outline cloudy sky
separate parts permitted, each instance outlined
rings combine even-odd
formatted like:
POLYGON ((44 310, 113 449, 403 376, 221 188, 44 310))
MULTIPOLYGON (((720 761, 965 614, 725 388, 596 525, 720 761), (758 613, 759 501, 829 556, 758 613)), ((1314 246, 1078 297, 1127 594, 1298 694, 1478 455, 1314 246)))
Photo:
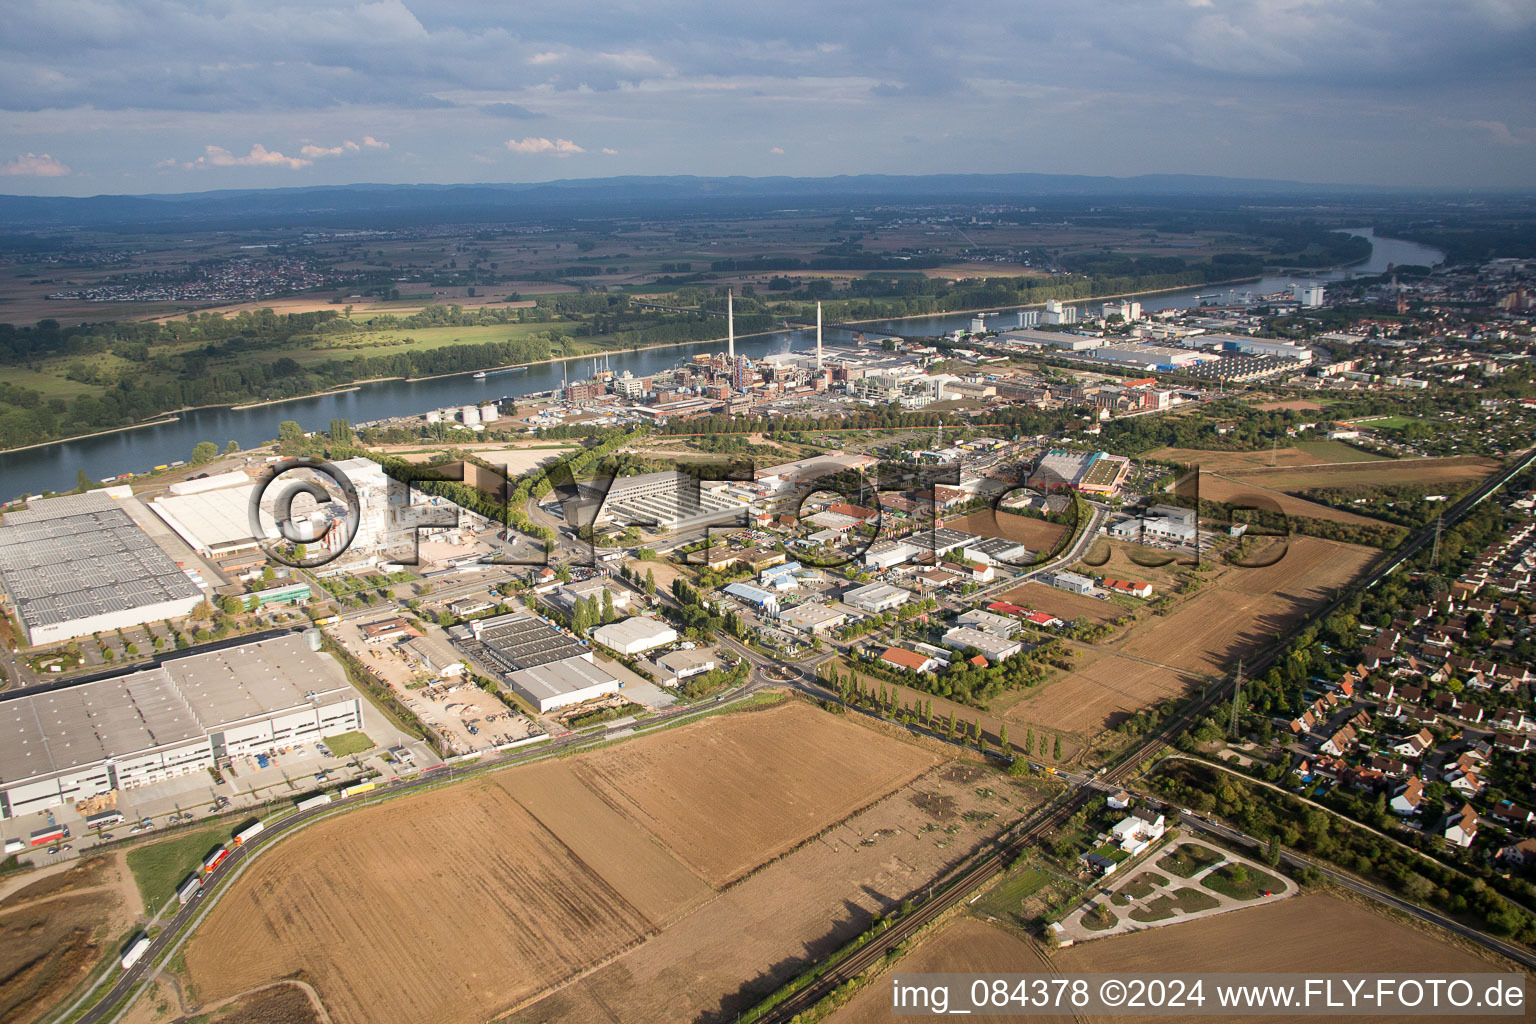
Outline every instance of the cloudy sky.
POLYGON ((1173 172, 1399 185, 1531 188, 1536 178, 1536 4, 1528 0, 1024 0, 725 3, 713 0, 607 2, 456 0, 6 0, 0 7, 0 194, 135 193, 368 182, 528 181, 623 174, 828 174, 1027 171, 1121 175, 1173 172))

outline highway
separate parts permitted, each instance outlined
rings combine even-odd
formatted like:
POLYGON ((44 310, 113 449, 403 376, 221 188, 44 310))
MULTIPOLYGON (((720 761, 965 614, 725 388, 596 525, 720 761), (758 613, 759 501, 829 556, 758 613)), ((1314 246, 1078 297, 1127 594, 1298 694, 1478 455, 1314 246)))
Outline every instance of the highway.
MULTIPOLYGON (((1096 777, 1067 775, 1073 789, 1035 812, 927 900, 842 961, 758 1019, 769 1022, 785 1022, 816 1003, 839 984, 876 964, 887 952, 997 877, 1018 853, 1065 822, 1098 789, 1122 787, 1147 762, 1226 695, 1231 683, 1216 684, 1125 754, 1117 764, 1096 777)), ((166 921, 147 952, 134 967, 119 974, 109 990, 81 1017, 80 1024, 97 1024, 186 940, 187 926, 202 918, 220 896, 220 883, 240 873, 247 861, 292 831, 328 814, 346 811, 348 803, 294 812, 268 826, 252 843, 235 848, 210 878, 215 894, 211 900, 201 894, 166 921)), ((1292 853, 1289 862, 1314 868, 1339 885, 1446 928, 1521 962, 1536 967, 1536 960, 1528 952, 1292 853)), ((384 793, 394 795, 551 756, 555 753, 606 741, 606 730, 555 738, 551 743, 463 771, 450 766, 391 782, 384 793)), ((641 723, 636 735, 660 725, 708 713, 766 687, 786 685, 827 701, 838 699, 814 681, 814 668, 831 654, 792 663, 799 669, 798 678, 782 681, 751 678, 741 688, 704 705, 691 705, 657 714, 641 723)), ((1536 449, 1529 449, 1499 475, 1489 479, 1446 511, 1444 521, 1452 524, 1536 461, 1536 449)), ((1368 573, 1359 585, 1369 590, 1434 539, 1433 525, 1420 531, 1368 573)), ((1094 538, 1105 511, 1096 507, 1087 528, 1052 566, 1071 563, 1094 538)), ((727 637, 720 642, 761 670, 778 663, 727 637)), ((1235 841, 1256 842, 1233 829, 1195 818, 1190 826, 1235 841)), ((1263 671, 1285 648, 1284 638, 1247 663, 1251 672, 1263 671)), ((1341 593, 1306 621, 1321 621, 1343 604, 1348 593, 1341 593)))
MULTIPOLYGON (((65 1018, 109 979, 115 979, 105 994, 96 999, 94 1006, 77 1020, 79 1024, 93 1024, 110 1019, 107 1014, 142 982, 146 982, 191 933, 187 925, 198 923, 222 895, 227 882, 240 874, 248 862, 287 835, 328 815, 344 812, 361 803, 399 795, 555 756, 559 753, 609 742, 608 728, 557 737, 550 742, 488 760, 484 755, 472 768, 458 768, 451 764, 390 780, 379 794, 358 800, 345 799, 305 811, 295 811, 269 824, 252 842, 233 848, 194 899, 163 921, 148 951, 126 972, 114 965, 83 998, 51 1019, 65 1018)), ((657 727, 716 712, 759 691, 787 684, 778 681, 750 678, 744 685, 710 700, 660 712, 637 723, 622 724, 639 736, 657 727)), ((773 663, 753 654, 752 661, 758 667, 773 663)), ((807 689, 805 683, 791 680, 787 685, 807 689)), ((228 818, 232 825, 244 819, 228 818)), ((813 668, 803 675, 815 675, 813 668)))

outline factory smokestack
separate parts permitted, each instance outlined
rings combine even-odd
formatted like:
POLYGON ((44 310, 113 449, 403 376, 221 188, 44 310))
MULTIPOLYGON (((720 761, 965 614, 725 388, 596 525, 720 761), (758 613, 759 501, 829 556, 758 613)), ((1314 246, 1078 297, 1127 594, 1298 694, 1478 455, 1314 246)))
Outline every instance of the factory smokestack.
POLYGON ((728 357, 730 365, 734 369, 735 363, 734 337, 733 296, 732 289, 728 288, 727 295, 727 316, 728 338, 728 357))
POLYGON ((816 368, 819 373, 823 367, 822 328, 822 309, 821 302, 817 301, 816 351, 816 368))

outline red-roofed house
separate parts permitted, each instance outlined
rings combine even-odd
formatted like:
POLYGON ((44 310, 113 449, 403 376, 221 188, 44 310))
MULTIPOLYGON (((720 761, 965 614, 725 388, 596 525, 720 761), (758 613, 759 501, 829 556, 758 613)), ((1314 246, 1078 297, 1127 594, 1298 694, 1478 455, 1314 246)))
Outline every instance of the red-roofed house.
POLYGON ((882 661, 895 667, 919 673, 926 673, 934 671, 939 667, 939 663, 931 657, 906 649, 894 647, 888 647, 881 656, 882 661))

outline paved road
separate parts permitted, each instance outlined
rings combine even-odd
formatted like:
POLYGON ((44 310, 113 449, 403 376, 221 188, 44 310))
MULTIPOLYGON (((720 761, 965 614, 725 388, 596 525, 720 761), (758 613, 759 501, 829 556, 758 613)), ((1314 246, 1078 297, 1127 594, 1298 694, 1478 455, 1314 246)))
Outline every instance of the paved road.
MULTIPOLYGON (((1370 898, 1421 920, 1443 928, 1528 967, 1536 968, 1536 954, 1525 948, 1490 935, 1429 909, 1417 905, 1327 865, 1290 851, 1283 851, 1281 859, 1295 868, 1310 868, 1340 887, 1370 898)), ((1263 841, 1223 824, 1180 812, 1178 819, 1183 826, 1223 839, 1231 843, 1261 850, 1266 846, 1263 841)))
MULTIPOLYGON (((221 889, 210 900, 205 895, 239 872, 242 865, 288 833, 329 814, 347 810, 351 801, 342 800, 337 803, 291 813, 271 824, 249 844, 233 848, 196 898, 161 921, 162 928, 145 954, 134 967, 119 974, 109 990, 97 1000, 95 1006, 78 1020, 78 1024, 97 1024, 108 1019, 108 1012, 140 984, 155 974, 156 966, 184 942, 183 928, 201 916, 222 894, 221 889)), ((470 769, 446 765, 424 771, 415 777, 392 780, 383 791, 392 796, 549 757, 559 753, 608 741, 608 730, 567 735, 529 749, 506 753, 493 760, 483 758, 470 769)), ((692 704, 660 712, 632 726, 626 723, 623 727, 641 735, 658 726, 708 714, 750 696, 763 689, 786 685, 777 681, 750 678, 744 685, 703 704, 692 704)), ((800 679, 789 684, 807 689, 806 678, 814 675, 814 668, 802 672, 800 679)), ((752 653, 752 662, 760 667, 773 663, 752 653)))
MULTIPOLYGON (((876 965, 885 954, 965 897, 976 892, 1004 871, 1010 858, 1064 822, 1098 789, 1118 789, 1140 772, 1140 765, 1163 752, 1167 745, 1226 695, 1231 686, 1230 680, 1210 688, 1169 721, 1128 751, 1116 765, 1097 776, 1067 776, 1073 787, 1063 799, 1036 812, 1000 849, 963 870, 944 890, 758 1019, 765 1024, 786 1024, 799 1013, 816 1004, 841 983, 876 965)), ((1525 964, 1536 965, 1536 959, 1527 951, 1401 899, 1368 884, 1290 853, 1290 862, 1314 868, 1339 885, 1457 933, 1525 964)), ((1536 448, 1519 454, 1505 471, 1489 480, 1446 511, 1445 522, 1455 522, 1536 460, 1536 448)), ((1434 526, 1423 529, 1395 552, 1382 559, 1361 582, 1364 589, 1376 586, 1415 552, 1433 541, 1434 526)), ((1248 664, 1251 671, 1263 671, 1286 647, 1283 638, 1248 664)), ((1301 625, 1326 619, 1348 598, 1344 592, 1316 611, 1301 625)), ((1253 841, 1228 827, 1194 818, 1197 827, 1238 840, 1253 841)))
MULTIPOLYGON (((1230 682, 1212 688, 1132 749, 1113 767, 1096 777, 1068 776, 1073 787, 1065 796, 1040 809, 998 843, 996 848, 965 868, 930 899, 761 1018, 764 1022, 789 1021, 795 1014, 821 1000, 834 986, 872 966, 892 948, 1001 873, 1014 856, 1067 820, 1100 787, 1118 787, 1140 772, 1139 768, 1224 696, 1230 682)), ((81 1024, 97 1024, 183 940, 177 934, 204 910, 201 896, 177 911, 136 966, 122 974, 103 998, 81 1019, 81 1024)), ((1338 884, 1453 931, 1522 962, 1536 966, 1530 953, 1291 853, 1292 861, 1313 867, 1338 884)), ((211 878, 215 885, 280 836, 338 808, 329 806, 291 814, 272 825, 250 845, 236 848, 211 878)), ((1446 511, 1445 520, 1453 523, 1536 460, 1536 448, 1522 454, 1502 473, 1488 481, 1446 511)), ((606 732, 558 738, 547 745, 457 774, 477 774, 604 740, 606 732)), ((1382 562, 1363 581, 1366 588, 1373 587, 1433 539, 1432 527, 1422 530, 1382 562)), ((659 714, 645 721, 645 728, 707 712, 763 688, 764 680, 751 678, 742 688, 703 707, 690 706, 659 714)), ((825 657, 796 665, 800 673, 787 684, 825 699, 837 699, 814 682, 814 666, 825 657)), ((389 789, 396 793, 437 784, 446 770, 450 781, 456 770, 450 766, 410 780, 396 780, 389 789)), ((1056 565, 1075 558, 1094 535, 1105 511, 1096 507, 1088 528, 1056 565)), ((777 663, 727 637, 721 642, 760 669, 777 663)), ((1262 671, 1285 647, 1279 642, 1250 664, 1251 671, 1262 671)), ((1307 619, 1310 623, 1324 619, 1345 601, 1342 593, 1307 619)), ((1225 827, 1195 819, 1198 824, 1218 835, 1225 827)), ((1225 829, 1234 840, 1252 841, 1234 830, 1225 829)))

